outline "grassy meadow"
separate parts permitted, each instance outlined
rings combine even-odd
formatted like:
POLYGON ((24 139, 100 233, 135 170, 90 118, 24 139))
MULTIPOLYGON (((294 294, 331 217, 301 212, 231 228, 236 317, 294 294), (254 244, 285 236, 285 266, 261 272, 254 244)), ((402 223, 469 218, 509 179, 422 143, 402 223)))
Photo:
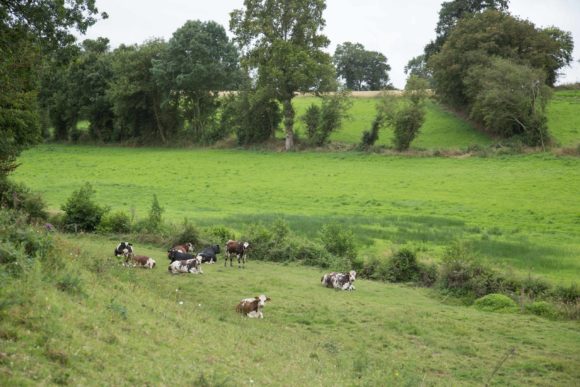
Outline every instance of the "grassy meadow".
POLYGON ((362 153, 281 153, 226 150, 131 148, 45 145, 24 152, 19 161, 21 165, 14 174, 14 179, 43 194, 50 208, 56 210, 85 182, 90 182, 96 190, 96 201, 113 209, 135 214, 137 218, 146 218, 154 193, 165 210, 164 218, 177 224, 186 219, 199 226, 222 225, 235 229, 239 237, 247 224, 284 218, 293 230, 315 238, 321 226, 333 222, 343 223, 355 233, 360 254, 364 256, 388 256, 393 248, 408 246, 418 250, 424 258, 437 260, 446 246, 458 239, 468 241, 483 258, 503 269, 545 276, 552 280, 566 282, 577 280, 580 269, 580 232, 579 217, 580 159, 572 157, 559 157, 547 154, 460 158, 388 156, 362 153))
POLYGON ((55 272, 57 287, 42 279, 50 275, 32 267, 26 281, 0 289, 0 298, 11 300, 9 320, 0 318, 0 385, 185 385, 208 386, 272 385, 281 386, 387 386, 514 385, 571 386, 580 379, 580 333, 578 322, 552 321, 529 315, 483 312, 475 308, 450 305, 430 290, 362 280, 357 281, 355 292, 340 292, 320 286, 321 270, 299 266, 250 261, 245 269, 223 267, 221 257, 217 265, 205 265, 203 275, 169 275, 164 251, 157 247, 139 246, 139 252, 156 258, 159 266, 153 270, 124 268, 109 254, 118 241, 100 236, 57 236, 58 244, 71 251, 66 257, 67 274, 55 272), (263 320, 243 318, 234 312, 238 299, 262 293, 273 299, 265 306, 263 320))

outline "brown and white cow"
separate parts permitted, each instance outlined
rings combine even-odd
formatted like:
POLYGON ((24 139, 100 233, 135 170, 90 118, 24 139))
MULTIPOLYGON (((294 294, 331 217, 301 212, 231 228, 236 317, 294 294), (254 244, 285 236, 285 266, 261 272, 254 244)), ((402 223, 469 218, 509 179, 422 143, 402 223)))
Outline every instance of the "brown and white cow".
POLYGON ((232 255, 235 254, 238 260, 238 267, 240 267, 240 262, 245 267, 246 257, 246 253, 250 245, 247 241, 241 242, 243 241, 228 240, 225 247, 225 251, 224 268, 227 264, 228 257, 230 261, 230 267, 233 266, 233 260, 232 255))
POLYGON ((265 305, 266 301, 271 301, 271 298, 267 297, 267 296, 262 294, 262 295, 251 298, 242 299, 236 307, 236 311, 251 318, 263 318, 263 313, 262 311, 265 305))
POLYGON ((199 274, 203 274, 201 266, 201 257, 197 256, 197 257, 191 259, 185 260, 177 260, 172 262, 168 267, 168 271, 173 274, 186 273, 199 274))
POLYGON ((194 247, 193 244, 188 242, 188 243, 181 244, 174 246, 170 249, 170 251, 172 250, 183 253, 187 253, 192 252, 194 251, 194 247))
POLYGON ((124 254, 125 258, 124 265, 128 267, 140 267, 152 269, 155 267, 156 263, 153 259, 147 256, 137 255, 128 252, 124 254))
POLYGON ((356 279, 356 271, 352 270, 348 273, 338 273, 334 272, 326 274, 321 278, 322 285, 330 288, 346 290, 350 291, 355 289, 354 283, 356 279))

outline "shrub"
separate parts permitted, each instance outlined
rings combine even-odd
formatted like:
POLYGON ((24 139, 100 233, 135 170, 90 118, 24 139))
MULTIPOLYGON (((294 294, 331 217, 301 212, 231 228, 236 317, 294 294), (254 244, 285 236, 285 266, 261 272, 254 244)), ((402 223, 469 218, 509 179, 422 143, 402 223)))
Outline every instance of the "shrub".
POLYGON ((13 183, 4 177, 0 177, 0 206, 21 211, 27 215, 28 221, 39 221, 47 219, 48 215, 46 211, 46 205, 40 195, 35 193, 31 192, 29 188, 22 184, 13 183))
POLYGON ((417 280, 419 284, 426 287, 430 287, 434 285, 437 281, 438 277, 438 268, 436 264, 432 263, 419 263, 418 272, 418 276, 417 280))
POLYGON ((387 267, 387 279, 391 282, 406 282, 418 279, 419 273, 419 267, 415 253, 409 249, 403 248, 397 252, 388 260, 387 267))
POLYGON ((63 221, 65 228, 70 231, 94 231, 99 224, 103 215, 107 212, 107 209, 98 205, 91 200, 95 193, 90 183, 86 182, 85 185, 78 190, 73 192, 66 204, 61 207, 65 214, 63 221))
POLYGON ((573 283, 568 286, 563 286, 561 285, 556 287, 552 292, 552 296, 557 300, 563 303, 568 304, 576 304, 576 305, 580 304, 580 288, 577 283, 573 283))
POLYGON ((551 319, 557 319, 560 315, 560 313, 554 305, 548 302, 544 301, 538 301, 525 305, 526 311, 532 314, 543 317, 551 319))
POLYGON ((516 302, 507 296, 502 294, 489 294, 485 296, 480 298, 475 301, 474 306, 478 309, 485 311, 492 312, 517 312, 518 308, 516 302))
POLYGON ((205 234, 212 240, 217 240, 224 244, 229 240, 235 240, 235 233, 231 230, 223 226, 213 226, 205 229, 205 234))
POLYGON ((347 257, 352 260, 356 257, 356 250, 354 240, 354 235, 351 229, 346 229, 338 223, 330 223, 323 226, 320 232, 320 237, 325 249, 331 254, 342 257, 347 257))
POLYGON ((68 293, 72 295, 83 295, 84 293, 82 289, 82 280, 76 275, 69 273, 65 273, 57 280, 56 285, 57 289, 64 292, 68 293))
POLYGON ((320 109, 317 105, 312 105, 307 109, 306 113, 302 118, 306 125, 308 142, 312 145, 317 146, 325 145, 328 141, 331 134, 341 128, 342 120, 347 117, 347 111, 352 106, 352 102, 349 98, 349 94, 346 90, 329 96, 322 97, 322 103, 320 109))
POLYGON ((370 131, 364 131, 362 136, 360 148, 363 149, 367 149, 374 146, 375 142, 379 139, 379 131, 383 123, 383 117, 381 113, 378 113, 372 123, 370 131))
POLYGON ((118 211, 113 213, 104 215, 98 227, 98 232, 111 233, 109 232, 118 233, 127 233, 131 232, 132 227, 131 220, 130 216, 126 212, 122 211, 118 211))
POLYGON ((172 243, 171 241, 172 246, 185 243, 191 243, 195 246, 200 246, 203 244, 201 240, 199 230, 185 220, 181 232, 176 235, 172 237, 172 243))
POLYGON ((164 210, 160 205, 157 198, 156 194, 154 194, 153 199, 146 224, 145 225, 146 230, 150 232, 154 232, 159 231, 162 225, 162 214, 164 210))

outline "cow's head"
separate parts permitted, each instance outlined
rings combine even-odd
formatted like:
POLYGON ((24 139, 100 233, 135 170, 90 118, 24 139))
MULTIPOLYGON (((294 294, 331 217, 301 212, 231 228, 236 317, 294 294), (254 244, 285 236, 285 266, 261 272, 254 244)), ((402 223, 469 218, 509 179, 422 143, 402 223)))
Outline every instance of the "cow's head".
POLYGON ((255 298, 258 304, 258 307, 261 308, 265 306, 266 301, 270 301, 272 299, 268 297, 267 296, 262 294, 263 295, 257 296, 255 298))
POLYGON ((247 242, 243 242, 243 246, 244 250, 248 249, 250 245, 249 242, 245 241, 247 242))
POLYGON ((352 270, 349 273, 349 282, 352 283, 356 280, 356 271, 352 270))
POLYGON ((188 243, 185 244, 187 251, 188 252, 189 252, 193 251, 194 247, 193 249, 193 244, 188 242, 188 243))
POLYGON ((217 245, 212 246, 214 250, 215 254, 221 253, 220 252, 220 246, 216 244, 217 245))

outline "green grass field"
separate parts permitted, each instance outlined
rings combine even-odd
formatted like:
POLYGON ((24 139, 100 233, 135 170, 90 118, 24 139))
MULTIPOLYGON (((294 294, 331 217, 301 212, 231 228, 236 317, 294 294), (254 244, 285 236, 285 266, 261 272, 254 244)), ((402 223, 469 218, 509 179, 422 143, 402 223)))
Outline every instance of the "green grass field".
POLYGON ((580 145, 580 90, 564 90, 555 92, 553 98, 548 107, 548 126, 551 133, 555 139, 561 146, 576 147, 580 145))
POLYGON ((110 254, 118 240, 95 236, 58 236, 72 253, 66 257, 68 274, 56 273, 58 283, 70 284, 63 292, 42 278, 50 274, 32 270, 25 281, 12 283, 11 288, 0 288, 0 299, 12 301, 0 309, 9 311, 10 318, 0 319, 0 385, 185 385, 208 386, 272 385, 279 386, 458 386, 485 385, 499 365, 490 385, 573 386, 580 379, 580 333, 578 322, 551 321, 529 315, 483 312, 471 307, 449 305, 430 290, 359 280, 355 292, 339 292, 320 286, 321 270, 303 267, 250 261, 246 269, 224 268, 221 264, 204 266, 203 275, 171 275, 167 273, 165 253, 161 248, 138 246, 139 253, 156 257, 159 266, 153 270, 123 268, 110 254), (263 320, 242 318, 233 311, 238 300, 263 293, 273 299, 265 306, 263 320))
POLYGON ((242 232, 246 224, 284 218, 296 232, 315 238, 322 224, 339 222, 353 229, 362 256, 387 256, 393 247, 408 246, 419 250, 424 257, 438 260, 443 249, 455 240, 467 240, 487 260, 504 269, 545 276, 555 281, 577 281, 580 268, 580 203, 577 198, 580 187, 580 159, 572 157, 558 157, 548 154, 521 155, 486 158, 391 157, 364 153, 279 153, 240 151, 67 146, 46 145, 27 151, 22 156, 14 178, 43 194, 50 208, 56 210, 85 182, 90 182, 97 191, 96 202, 116 210, 135 211, 137 217, 146 218, 154 193, 165 209, 164 218, 178 224, 186 218, 198 226, 223 225, 242 232))

